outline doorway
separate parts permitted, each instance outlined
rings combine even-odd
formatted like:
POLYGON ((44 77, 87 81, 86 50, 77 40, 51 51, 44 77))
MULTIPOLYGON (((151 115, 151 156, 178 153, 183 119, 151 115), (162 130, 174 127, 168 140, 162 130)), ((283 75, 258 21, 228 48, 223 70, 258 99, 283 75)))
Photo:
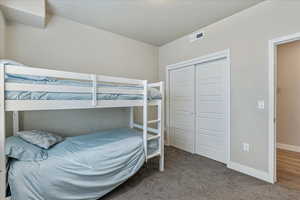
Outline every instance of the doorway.
POLYGON ((269 124, 269 162, 270 182, 274 183, 276 182, 286 187, 300 190, 300 130, 300 101, 298 101, 300 92, 300 33, 272 40, 269 43, 269 124))
POLYGON ((279 184, 294 189, 300 189, 300 122, 300 103, 299 99, 300 91, 300 41, 294 41, 288 43, 277 45, 277 88, 276 99, 277 97, 276 106, 276 117, 277 121, 276 125, 277 133, 276 137, 277 143, 277 180, 279 184))

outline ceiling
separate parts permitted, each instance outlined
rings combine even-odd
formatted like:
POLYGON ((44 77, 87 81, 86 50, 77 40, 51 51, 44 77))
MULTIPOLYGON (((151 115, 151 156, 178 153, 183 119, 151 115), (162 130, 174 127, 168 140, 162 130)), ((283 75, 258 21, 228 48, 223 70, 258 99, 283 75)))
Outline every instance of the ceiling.
POLYGON ((84 24, 92 26, 126 36, 130 38, 148 43, 153 45, 160 46, 203 27, 229 16, 263 1, 264 0, 48 0, 48 10, 52 13, 78 22, 84 24))

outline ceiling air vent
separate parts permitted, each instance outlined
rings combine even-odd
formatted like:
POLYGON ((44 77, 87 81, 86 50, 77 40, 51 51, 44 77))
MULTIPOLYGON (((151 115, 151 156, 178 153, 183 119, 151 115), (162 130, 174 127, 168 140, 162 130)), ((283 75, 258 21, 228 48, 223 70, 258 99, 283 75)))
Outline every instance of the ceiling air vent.
POLYGON ((196 32, 190 35, 190 42, 194 42, 194 41, 202 39, 204 36, 204 32, 196 32))

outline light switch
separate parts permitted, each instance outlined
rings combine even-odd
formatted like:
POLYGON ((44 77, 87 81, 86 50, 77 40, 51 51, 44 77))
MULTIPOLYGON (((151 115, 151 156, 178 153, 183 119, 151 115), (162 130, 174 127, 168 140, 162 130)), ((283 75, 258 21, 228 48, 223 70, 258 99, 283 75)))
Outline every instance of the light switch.
POLYGON ((245 152, 249 152, 250 150, 250 145, 247 143, 242 143, 243 147, 243 151, 245 152))
POLYGON ((264 109, 265 108, 265 104, 264 100, 259 100, 257 103, 257 108, 260 109, 264 109))

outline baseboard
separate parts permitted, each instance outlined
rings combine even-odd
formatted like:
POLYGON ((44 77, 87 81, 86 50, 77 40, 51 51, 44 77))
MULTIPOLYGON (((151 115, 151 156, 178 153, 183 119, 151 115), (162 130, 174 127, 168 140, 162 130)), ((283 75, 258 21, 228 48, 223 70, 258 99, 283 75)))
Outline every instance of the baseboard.
POLYGON ((289 144, 277 143, 277 148, 290 151, 299 152, 300 152, 300 146, 290 145, 289 144))
POLYGON ((242 165, 238 163, 232 162, 228 162, 227 167, 231 169, 242 173, 256 178, 267 182, 269 183, 273 183, 272 179, 268 173, 263 171, 259 170, 243 165, 242 165))

